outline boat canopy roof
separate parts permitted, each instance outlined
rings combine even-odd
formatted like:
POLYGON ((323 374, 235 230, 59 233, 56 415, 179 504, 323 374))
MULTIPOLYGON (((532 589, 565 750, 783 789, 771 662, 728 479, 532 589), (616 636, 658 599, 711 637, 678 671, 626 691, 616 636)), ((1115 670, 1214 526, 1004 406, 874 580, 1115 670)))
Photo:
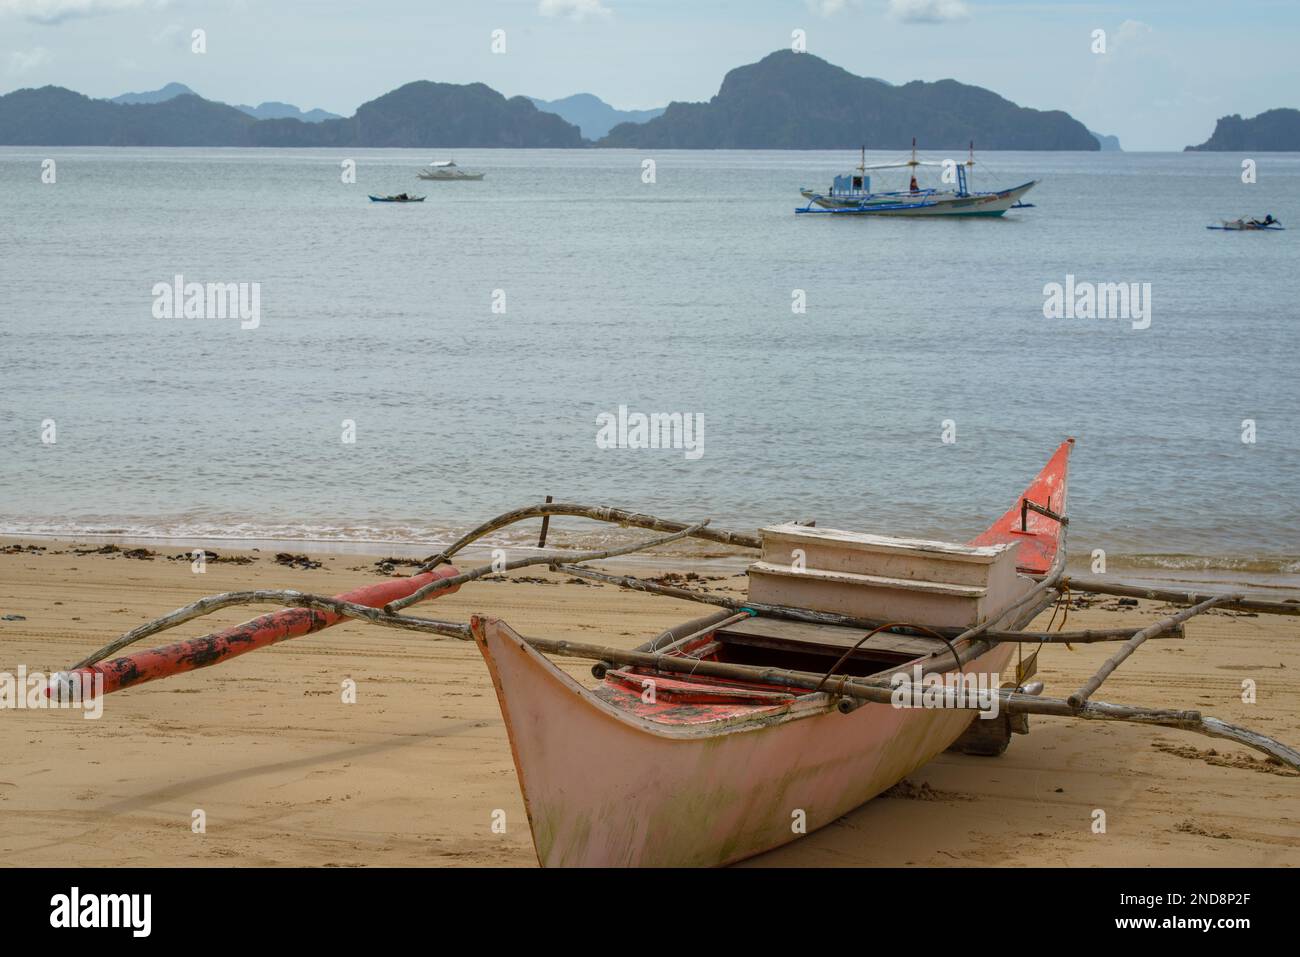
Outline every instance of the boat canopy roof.
POLYGON ((876 170, 885 169, 904 168, 912 166, 929 166, 940 167, 944 166, 944 162, 930 161, 909 161, 900 162, 868 165, 855 167, 855 169, 866 170, 876 170))
POLYGON ((456 165, 454 161, 450 160, 446 160, 444 161, 433 161, 428 165, 431 167, 440 168, 455 167, 456 165))

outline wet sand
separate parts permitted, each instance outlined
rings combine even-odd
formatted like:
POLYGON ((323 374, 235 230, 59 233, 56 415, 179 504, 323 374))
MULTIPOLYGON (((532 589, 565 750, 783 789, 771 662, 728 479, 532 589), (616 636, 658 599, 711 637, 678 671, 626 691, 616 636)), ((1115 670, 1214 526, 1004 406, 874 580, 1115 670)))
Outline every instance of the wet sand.
MULTIPOLYGON (((0 710, 0 851, 8 865, 85 864, 103 865, 534 866, 536 862, 501 716, 480 656, 469 643, 349 623, 217 666, 109 695, 99 721, 73 711, 0 710), (356 704, 341 701, 346 678, 357 682, 356 704), (206 834, 190 828, 196 809, 206 815, 206 834), (505 834, 492 827, 504 811, 505 834)), ((793 844, 751 860, 745 866, 1047 865, 1268 866, 1300 864, 1300 779, 1246 748, 1188 733, 1122 724, 1031 717, 1031 734, 1015 737, 1006 755, 992 759, 945 753, 909 777, 905 785, 793 844), (1106 833, 1093 833, 1094 810, 1106 812, 1106 833)), ((94 545, 23 539, 45 551, 0 554, 0 614, 26 617, 0 623, 0 671, 58 670, 136 625, 207 594, 250 587, 282 587, 332 594, 381 579, 371 556, 313 553, 324 565, 312 570, 279 566, 269 552, 216 551, 256 559, 249 564, 211 563, 197 576, 175 548, 159 548, 154 560, 74 552, 94 545)), ((1188 622, 1187 639, 1150 641, 1108 680, 1096 697, 1118 702, 1195 709, 1300 745, 1300 619, 1213 612, 1188 622), (1257 683, 1257 703, 1240 700, 1245 678, 1257 683)), ((500 616, 524 633, 632 647, 674 623, 706 613, 698 604, 571 581, 568 576, 527 568, 524 581, 471 583, 455 595, 419 606, 419 615, 463 621, 474 611, 500 616)), ((1068 695, 1116 648, 1101 644, 1043 649, 1038 676, 1052 695, 1068 695)), ((1167 612, 1150 603, 1123 609, 1108 599, 1069 613, 1069 629, 1147 623, 1167 612)), ((237 607, 182 626, 150 644, 199 635, 263 611, 237 607)), ((745 580, 723 566, 707 570, 705 586, 742 594, 745 580)), ((569 672, 590 682, 586 663, 572 662, 569 672)))

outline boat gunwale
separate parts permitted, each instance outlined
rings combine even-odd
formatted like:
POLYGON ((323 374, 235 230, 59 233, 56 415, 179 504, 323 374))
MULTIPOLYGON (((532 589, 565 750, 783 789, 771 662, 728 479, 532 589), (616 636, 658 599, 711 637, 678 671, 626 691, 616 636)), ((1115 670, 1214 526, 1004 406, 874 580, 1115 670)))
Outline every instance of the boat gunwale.
POLYGON ((508 731, 511 724, 506 696, 502 692, 491 650, 487 646, 487 629, 492 629, 502 638, 542 667, 543 671, 566 690, 580 698, 597 711, 634 729, 666 740, 691 741, 762 729, 834 711, 838 696, 825 692, 806 692, 793 698, 789 703, 772 705, 750 714, 740 715, 687 725, 659 722, 618 707, 578 682, 547 656, 534 648, 506 622, 493 616, 475 614, 471 620, 471 629, 492 674, 501 702, 508 731))
MULTIPOLYGON (((503 620, 492 615, 476 614, 471 617, 471 631, 488 664, 504 710, 505 700, 483 629, 490 627, 496 629, 527 656, 540 663, 544 671, 564 688, 601 712, 637 730, 665 739, 690 741, 764 729, 836 711, 840 696, 832 693, 802 690, 788 703, 772 705, 744 715, 735 715, 689 724, 663 722, 620 708, 577 681, 547 656, 530 645, 528 641, 503 620)), ((912 668, 934 659, 933 653, 914 657, 864 677, 871 678, 899 672, 910 673, 912 668)), ((1047 594, 1017 615, 1015 627, 1021 627, 1047 607, 1053 599, 1047 594)), ((977 636, 952 646, 959 653, 982 640, 977 636)), ((681 672, 655 672, 681 681, 681 672)), ((949 668, 937 674, 946 675, 958 670, 949 668)), ((979 654, 974 661, 993 650, 995 646, 979 654)), ((509 731, 510 717, 503 714, 509 731)), ((773 687, 789 687, 773 683, 773 687)))

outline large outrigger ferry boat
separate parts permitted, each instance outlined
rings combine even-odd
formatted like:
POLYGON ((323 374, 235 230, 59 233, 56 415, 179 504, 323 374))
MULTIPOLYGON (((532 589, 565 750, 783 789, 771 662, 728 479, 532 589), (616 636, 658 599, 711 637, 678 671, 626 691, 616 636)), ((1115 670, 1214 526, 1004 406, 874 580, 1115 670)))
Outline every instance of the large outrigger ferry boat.
POLYGON ((796 213, 813 213, 920 216, 939 215, 979 216, 1002 216, 1008 209, 1032 205, 1022 203, 1022 197, 1039 182, 1034 180, 1007 189, 988 192, 976 192, 969 189, 970 173, 974 166, 973 142, 967 161, 926 161, 918 159, 915 138, 910 158, 899 162, 866 165, 864 146, 860 163, 851 173, 835 177, 829 190, 821 193, 806 187, 800 190, 802 196, 809 201, 808 206, 796 209, 796 213), (870 172, 897 169, 911 169, 909 189, 898 191, 872 192, 870 172), (917 171, 920 167, 944 167, 951 166, 955 179, 955 189, 923 188, 918 184, 917 171))

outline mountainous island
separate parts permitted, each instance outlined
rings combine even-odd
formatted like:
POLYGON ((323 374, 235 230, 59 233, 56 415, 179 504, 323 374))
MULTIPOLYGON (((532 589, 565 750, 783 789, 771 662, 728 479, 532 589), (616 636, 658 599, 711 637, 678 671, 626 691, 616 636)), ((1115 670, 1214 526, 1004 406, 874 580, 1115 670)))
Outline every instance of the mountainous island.
POLYGON ((194 90, 179 82, 170 82, 157 90, 141 92, 128 92, 115 97, 109 98, 109 102, 127 105, 149 104, 163 102, 182 95, 197 95, 194 90))
MULTIPOLYGON (((278 101, 266 101, 255 107, 244 104, 235 104, 234 108, 258 119, 272 119, 293 118, 308 122, 321 122, 328 119, 342 119, 339 115, 320 109, 304 111, 296 106, 278 101)), ((157 90, 138 93, 127 93, 111 98, 110 102, 129 105, 159 103, 184 95, 199 95, 193 90, 180 82, 171 82, 157 90)))
POLYGON ((58 86, 18 90, 0 98, 0 145, 23 145, 367 147, 579 147, 585 144, 577 127, 552 114, 539 111, 524 97, 507 98, 481 83, 461 85, 416 81, 363 104, 352 117, 306 122, 298 118, 258 119, 243 110, 186 93, 155 102, 117 102, 93 99, 58 86))
POLYGON ((783 50, 727 73, 716 96, 706 103, 672 102, 661 116, 641 124, 620 124, 596 145, 615 147, 700 149, 855 149, 864 144, 871 149, 909 149, 914 135, 925 149, 964 149, 971 140, 984 149, 1097 151, 1101 144, 1083 125, 1063 111, 1042 111, 1021 107, 988 90, 950 80, 912 82, 899 86, 855 75, 813 55, 783 50))
POLYGON ((363 104, 347 119, 278 103, 236 107, 204 99, 182 84, 170 84, 161 90, 98 101, 58 86, 19 90, 0 97, 0 145, 61 145, 273 147, 556 148, 584 147, 786 149, 901 149, 910 147, 913 135, 924 149, 964 149, 972 139, 979 149, 1096 151, 1110 138, 1095 135, 1066 113, 1023 108, 990 91, 951 80, 894 85, 882 80, 857 76, 812 55, 781 51, 727 73, 717 95, 705 103, 672 103, 663 111, 618 111, 589 93, 550 102, 505 96, 481 83, 459 84, 415 81, 363 104))
POLYGON ((1243 118, 1238 113, 1220 118, 1210 139, 1198 146, 1187 146, 1184 151, 1300 151, 1300 109, 1280 108, 1266 111, 1251 118, 1243 118))
POLYGON ((556 100, 548 101, 535 98, 529 98, 538 109, 558 115, 568 122, 578 126, 585 139, 597 140, 603 137, 616 125, 623 122, 642 123, 661 115, 665 108, 645 110, 618 110, 591 93, 582 93, 556 100))

